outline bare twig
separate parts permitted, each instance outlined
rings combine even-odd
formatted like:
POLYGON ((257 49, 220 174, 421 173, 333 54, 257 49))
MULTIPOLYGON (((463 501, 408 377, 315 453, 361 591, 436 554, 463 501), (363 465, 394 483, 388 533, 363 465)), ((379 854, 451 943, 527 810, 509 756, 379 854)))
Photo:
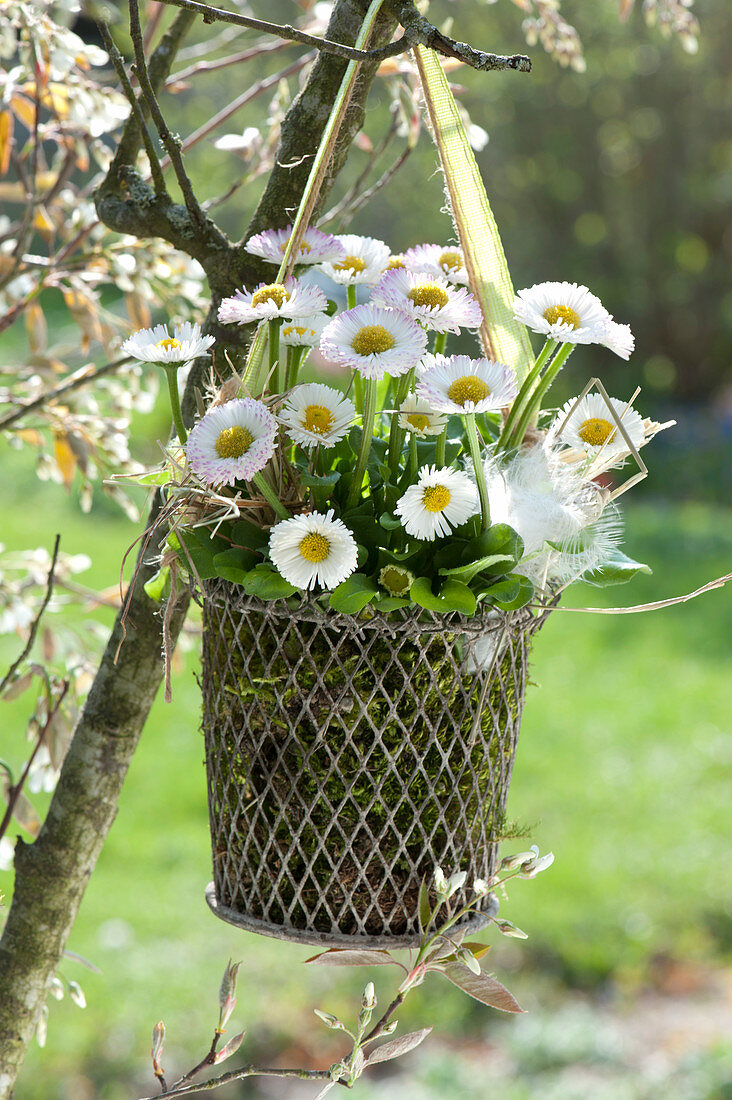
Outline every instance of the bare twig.
POLYGON ((145 56, 137 0, 129 0, 130 31, 136 60, 135 73, 159 135, 174 169, 188 213, 199 228, 205 228, 207 219, 195 195, 190 181, 183 165, 179 143, 169 129, 159 106, 150 77, 145 56))
POLYGON ((384 51, 367 52, 334 41, 309 34, 290 25, 281 25, 232 12, 192 0, 164 0, 164 2, 191 12, 202 15, 205 23, 225 22, 275 35, 280 38, 313 47, 323 52, 331 53, 347 60, 375 60, 378 53, 385 58, 404 51, 408 46, 398 48, 386 47, 384 51))
MULTIPOLYGON (((198 1092, 211 1091, 230 1083, 250 1077, 264 1076, 315 1081, 331 1081, 329 1071, 309 1070, 296 1068, 258 1067, 250 1065, 237 1070, 232 1071, 204 1082, 189 1084, 177 1089, 168 1091, 164 1096, 169 1097, 188 1095, 198 1092)), ((160 1095, 139 1098, 141 1100, 160 1100, 160 1095)))
POLYGON ((64 681, 59 696, 49 714, 39 735, 29 758, 17 783, 11 786, 8 793, 7 807, 0 826, 0 840, 5 835, 13 816, 15 807, 31 769, 32 765, 50 727, 56 716, 69 689, 69 681, 64 681))
POLYGON ((207 60, 199 61, 171 75, 163 85, 167 89, 189 79, 197 74, 213 72, 232 65, 246 62, 263 54, 277 52, 289 47, 288 41, 271 41, 263 39, 256 45, 244 51, 211 61, 207 60))
MULTIPOLYGON (((185 139, 180 147, 182 152, 186 152, 202 140, 206 138, 242 107, 278 84, 283 79, 299 71, 313 60, 315 54, 307 53, 290 65, 274 74, 259 81, 253 85, 185 139)), ((169 158, 165 158, 162 163, 162 167, 166 168, 170 163, 169 158)))
POLYGON ((150 166, 153 183, 156 195, 161 196, 166 194, 166 186, 158 155, 149 133, 141 106, 133 90, 126 72, 122 56, 113 41, 105 24, 97 21, 97 26, 123 89, 124 93, 130 104, 131 109, 136 116, 150 166))
POLYGON ((0 430, 6 429, 31 412, 54 400, 115 371, 121 366, 131 361, 129 357, 124 357, 98 367, 85 366, 76 371, 56 387, 48 390, 32 400, 23 402, 12 412, 0 418, 0 430))
POLYGON ((55 539, 47 581, 45 594, 40 608, 30 627, 28 638, 22 652, 10 668, 0 683, 0 696, 11 680, 15 673, 32 649, 39 627, 41 619, 49 603, 53 593, 55 568, 58 558, 61 537, 58 533, 55 539))
POLYGON ((321 51, 334 54, 348 60, 379 62, 408 51, 416 44, 425 45, 448 57, 452 57, 480 71, 513 69, 527 73, 531 68, 530 59, 524 55, 505 56, 477 50, 442 33, 421 14, 410 0, 396 0, 390 5, 406 33, 398 40, 378 49, 362 50, 312 35, 288 25, 282 25, 256 19, 192 0, 163 0, 163 2, 203 16, 204 22, 222 21, 270 33, 278 37, 312 46, 321 51))

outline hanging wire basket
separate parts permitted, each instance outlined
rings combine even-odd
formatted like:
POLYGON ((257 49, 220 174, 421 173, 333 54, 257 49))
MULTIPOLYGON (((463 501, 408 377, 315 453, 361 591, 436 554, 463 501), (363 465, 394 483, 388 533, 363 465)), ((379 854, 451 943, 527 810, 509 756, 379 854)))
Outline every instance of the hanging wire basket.
MULTIPOLYGON (((423 878, 430 882, 436 866, 488 880, 495 869, 523 704, 529 640, 542 619, 526 610, 467 618, 408 609, 368 618, 326 612, 315 600, 263 602, 221 579, 205 583, 203 644, 203 711, 214 878, 206 897, 218 917, 244 928, 298 942, 339 946, 412 946, 418 942, 418 894, 423 878)), ((482 927, 495 910, 495 899, 487 896, 469 927, 482 927)), ((451 898, 452 911, 466 903, 470 895, 463 889, 451 898)))

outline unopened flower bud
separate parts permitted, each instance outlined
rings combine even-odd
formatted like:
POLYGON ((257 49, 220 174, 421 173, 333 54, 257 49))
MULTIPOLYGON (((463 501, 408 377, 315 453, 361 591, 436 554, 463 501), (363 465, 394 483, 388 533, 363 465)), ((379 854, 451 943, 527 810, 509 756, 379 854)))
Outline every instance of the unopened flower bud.
POLYGON ((489 887, 488 882, 480 878, 476 878, 473 883, 473 891, 477 897, 484 897, 489 891, 489 887))
POLYGON ((441 868, 436 866, 434 873, 434 886, 438 895, 447 896, 449 888, 448 882, 441 868))
POLYGON ((523 864, 537 857, 539 853, 539 847, 534 845, 530 851, 520 852, 512 856, 506 857, 501 861, 500 870, 512 871, 519 867, 523 864))
POLYGON ((495 921, 496 925, 501 933, 508 937, 523 939, 528 939, 528 935, 508 920, 501 919, 495 921))
POLYGON ((550 852, 545 855, 528 861, 523 865, 519 873, 519 877, 526 878, 532 878, 544 870, 551 866, 554 861, 554 854, 550 852))
POLYGON ((460 948, 457 954, 460 961, 475 974, 478 975, 482 974, 480 964, 471 951, 465 948, 460 948))
POLYGON ((365 988, 362 1000, 362 1007, 366 1009, 372 1009, 376 1007, 377 1001, 374 984, 373 982, 369 982, 365 988))
POLYGON ((331 1014, 314 1008, 314 1013, 323 1021, 328 1028, 335 1029, 341 1029, 342 1025, 338 1018, 331 1014))
POLYGON ((236 1004, 235 992, 238 972, 241 962, 235 963, 229 960, 221 982, 219 997, 220 1015, 217 1029, 220 1033, 225 1029, 226 1024, 231 1015, 236 1004))
POLYGON ((153 1073, 157 1076, 162 1076, 164 1072, 160 1064, 160 1058, 162 1057, 165 1035, 165 1026, 162 1020, 153 1027, 151 1056, 153 1064, 153 1073))

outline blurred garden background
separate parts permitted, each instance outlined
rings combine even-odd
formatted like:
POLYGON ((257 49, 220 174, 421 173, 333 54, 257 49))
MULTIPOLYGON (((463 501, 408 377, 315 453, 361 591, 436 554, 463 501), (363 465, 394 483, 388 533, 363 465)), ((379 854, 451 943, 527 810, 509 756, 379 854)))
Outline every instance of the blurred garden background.
MULTIPOLYGON (((477 155, 517 288, 551 278, 586 283, 636 336, 636 351, 627 364, 596 348, 578 351, 556 388, 558 405, 598 374, 614 396, 626 398, 641 384, 637 408, 654 419, 679 421, 647 448, 650 476, 626 498, 626 551, 654 569, 624 589, 574 587, 538 637, 508 812, 557 862, 535 881, 516 883, 502 908, 531 938, 493 942, 491 965, 529 1011, 520 1018, 500 1017, 432 978, 405 1006, 399 1030, 434 1025, 433 1035, 404 1068, 357 1085, 364 1100, 391 1094, 415 1100, 499 1097, 503 1100, 724 1100, 732 1097, 732 881, 729 858, 732 697, 732 588, 666 610, 626 616, 574 613, 569 607, 631 605, 685 593, 730 570, 732 558, 732 290, 730 286, 732 162, 729 0, 697 2, 703 33, 694 56, 645 27, 638 12, 622 26, 614 3, 587 1, 565 6, 585 41, 586 72, 561 69, 535 45, 531 76, 452 71, 472 120, 490 138, 477 155)), ((32 1049, 17 1088, 17 1100, 121 1100, 155 1092, 148 1056, 152 1024, 163 1018, 168 1031, 163 1066, 177 1076, 205 1054, 217 1016, 217 989, 228 958, 242 959, 238 1004, 229 1031, 248 1029, 241 1060, 323 1067, 343 1050, 311 1009, 353 1014, 365 980, 373 979, 384 1004, 396 983, 384 972, 337 973, 304 967, 307 950, 239 932, 210 916, 202 894, 210 876, 194 613, 185 651, 177 656, 172 705, 157 702, 128 777, 115 824, 88 891, 69 945, 100 972, 67 958, 62 974, 84 988, 87 1006, 51 1001, 47 1046, 32 1049)), ((8 551, 51 545, 58 530, 66 553, 88 553, 94 564, 78 581, 113 592, 137 528, 98 492, 90 515, 80 513, 77 490, 37 481, 32 452, 0 442, 0 540, 8 551)), ((434 152, 425 136, 394 178, 348 229, 385 239, 395 250, 452 237, 434 152)), ((490 5, 438 1, 429 12, 436 23, 451 19, 454 37, 504 53, 523 52, 519 11, 506 0, 490 5)), ((211 118, 232 93, 220 73, 179 91, 174 122, 184 136, 211 118)), ((224 192, 243 171, 235 153, 213 147, 214 136, 191 151, 190 168, 204 199, 224 192)), ((26 700, 1 703, 2 755, 17 766, 25 757, 26 700)), ((153 464, 168 430, 163 402, 134 422, 134 455, 153 464)), ((232 237, 242 233, 258 197, 257 184, 238 189, 220 220, 232 237)), ((312 1096, 313 1085, 244 1084, 219 1096, 312 1096)), ((389 114, 389 92, 377 80, 364 131, 376 144, 389 114)), ((26 345, 12 328, 1 336, 0 369, 11 375, 26 345)), ((222 132, 264 126, 266 97, 236 114, 222 132)), ((374 159, 366 143, 353 152, 335 202, 374 159)), ((112 621, 113 610, 73 610, 72 625, 112 621)), ((280 0, 252 13, 286 21, 293 17, 290 3, 280 0)), ((51 290, 43 304, 63 340, 64 311, 51 290)), ((21 645, 13 635, 0 638, 3 670, 21 645)), ((282 62, 263 57, 245 79, 264 78, 282 62)), ((295 77, 272 93, 288 100, 297 88, 295 77)), ((12 891, 12 873, 0 871, 0 892, 12 891)))

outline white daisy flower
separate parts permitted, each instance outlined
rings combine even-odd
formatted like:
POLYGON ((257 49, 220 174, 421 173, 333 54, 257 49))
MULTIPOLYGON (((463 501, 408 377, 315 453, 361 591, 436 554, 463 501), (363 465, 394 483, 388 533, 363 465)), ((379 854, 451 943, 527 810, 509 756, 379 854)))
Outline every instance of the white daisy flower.
POLYGON ((402 310, 423 324, 427 329, 442 333, 448 332, 457 333, 463 328, 477 329, 482 321, 482 313, 479 303, 464 287, 456 287, 443 276, 403 269, 395 269, 385 273, 374 289, 371 300, 374 304, 402 310))
MULTIPOLYGON (((334 262, 344 258, 345 250, 335 236, 311 227, 306 230, 300 245, 297 263, 312 265, 327 261, 334 262)), ((282 262, 283 257, 292 232, 292 224, 283 229, 267 230, 253 236, 245 244, 245 251, 263 258, 279 266, 282 262)))
POLYGON ((276 446, 277 421, 263 403, 250 398, 233 399, 208 411, 192 430, 187 440, 186 449, 190 470, 208 485, 232 485, 238 480, 250 481, 265 466, 274 453, 276 446))
POLYGON ((356 414, 355 405, 336 389, 320 383, 310 383, 295 387, 289 395, 279 416, 279 421, 287 427, 289 438, 302 447, 312 447, 319 444, 326 448, 331 448, 345 436, 356 414))
POLYGON ((125 340, 121 348, 122 354, 131 356, 143 362, 154 364, 185 364, 202 355, 206 354, 215 341, 214 336, 201 336, 201 326, 185 322, 175 326, 171 337, 167 325, 159 324, 153 328, 140 330, 125 340))
POLYGON ((629 325, 620 324, 613 321, 608 321, 600 341, 607 348, 623 359, 628 360, 635 347, 634 337, 629 325))
MULTIPOLYGON (((628 455, 629 449, 603 397, 595 392, 585 396, 568 415, 577 399, 572 399, 564 405, 551 429, 551 438, 594 457, 602 453, 603 460, 615 459, 621 454, 628 455)), ((637 411, 618 398, 610 398, 610 402, 633 445, 638 448, 644 444, 646 434, 643 420, 637 411)))
POLYGON ((508 407, 516 396, 518 387, 515 372, 502 364, 484 358, 474 359, 464 355, 445 356, 428 354, 422 361, 422 371, 416 386, 417 395, 442 412, 463 414, 484 412, 508 407))
POLYGON ((327 315, 322 313, 316 313, 312 315, 284 322, 280 330, 280 340, 283 345, 291 346, 312 347, 318 344, 323 330, 330 319, 327 315))
POLYGON ((344 249, 344 257, 333 262, 324 262, 319 265, 320 269, 339 285, 375 284, 379 280, 390 258, 390 249, 382 240, 350 234, 344 234, 336 238, 344 249))
POLYGON ((411 270, 425 272, 444 277, 454 284, 468 285, 468 274, 465 265, 462 250, 456 246, 444 246, 436 244, 422 244, 409 249, 404 254, 404 262, 406 267, 411 270))
POLYGON ((247 324, 265 319, 269 320, 279 317, 290 319, 307 317, 326 308, 327 300, 322 291, 316 286, 303 284, 294 279, 289 279, 283 284, 261 284, 251 292, 237 290, 234 296, 221 301, 218 312, 218 319, 223 323, 247 324))
POLYGON ((313 513, 296 516, 278 523, 271 530, 269 544, 270 558, 281 575, 291 584, 299 588, 310 589, 317 583, 326 589, 333 589, 354 572, 357 562, 357 546, 353 535, 340 519, 334 518, 334 512, 331 508, 327 514, 313 513))
POLYGON ((447 467, 425 466, 420 469, 417 483, 409 487, 397 503, 395 510, 408 534, 419 539, 431 541, 436 537, 449 535, 452 529, 461 525, 479 510, 478 497, 476 486, 465 473, 447 467))
POLYGON ((399 410, 399 426, 405 430, 420 437, 440 435, 447 421, 447 416, 438 412, 423 398, 410 394, 402 403, 399 410))
POLYGON ((427 333, 413 320, 400 311, 377 307, 369 302, 344 312, 333 319, 323 331, 320 348, 325 357, 355 369, 365 378, 381 380, 385 375, 398 376, 410 371, 423 356, 427 343, 427 333))
POLYGON ((585 287, 574 283, 562 282, 545 282, 519 291, 514 302, 514 317, 533 331, 563 342, 587 344, 592 343, 602 343, 606 324, 613 319, 599 299, 585 287))

